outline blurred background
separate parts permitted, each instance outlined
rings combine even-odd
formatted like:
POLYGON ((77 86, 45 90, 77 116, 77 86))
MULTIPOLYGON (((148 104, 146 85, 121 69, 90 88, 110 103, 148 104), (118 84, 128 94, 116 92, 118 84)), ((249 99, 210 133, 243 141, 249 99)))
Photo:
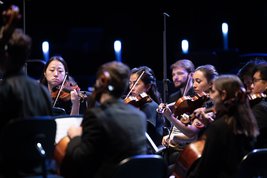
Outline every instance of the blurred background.
POLYGON ((235 73, 248 60, 254 57, 266 58, 267 52, 267 2, 256 0, 252 2, 216 1, 180 1, 176 0, 144 1, 139 0, 131 1, 114 0, 110 1, 87 1, 77 0, 73 1, 31 0, 21 0, 3 1, 2 9, 8 5, 14 3, 20 7, 23 15, 21 26, 33 39, 33 44, 31 60, 43 60, 54 55, 61 55, 67 61, 70 72, 83 90, 94 84, 94 78, 97 68, 102 64, 111 60, 117 60, 114 51, 114 40, 121 40, 121 60, 132 68, 142 65, 147 65, 153 69, 160 84, 163 79, 167 67, 167 77, 171 79, 170 65, 180 58, 190 58, 196 66, 206 64, 213 64, 220 73, 235 73), (42 51, 42 44, 45 40, 49 43, 49 53, 45 56, 42 51), (187 53, 182 51, 181 44, 183 39, 188 40, 189 48, 187 53), (228 23, 228 35, 222 34, 222 23, 228 23))

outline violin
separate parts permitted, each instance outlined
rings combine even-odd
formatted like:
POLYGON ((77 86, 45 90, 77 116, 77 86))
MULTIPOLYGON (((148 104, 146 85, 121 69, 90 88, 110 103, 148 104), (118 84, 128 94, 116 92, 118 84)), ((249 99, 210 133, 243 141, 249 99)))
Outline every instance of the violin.
POLYGON ((87 99, 87 93, 84 91, 80 91, 80 89, 78 85, 76 84, 74 84, 70 82, 65 82, 64 87, 63 85, 61 92, 60 90, 60 86, 57 86, 53 88, 52 89, 51 95, 52 99, 55 99, 58 95, 59 94, 59 99, 65 101, 69 101, 71 99, 71 95, 70 92, 74 90, 76 90, 77 91, 80 98, 81 103, 82 102, 85 101, 86 97, 87 99), (60 92, 60 94, 58 93, 60 92))
POLYGON ((137 96, 129 96, 124 99, 124 101, 126 104, 130 104, 136 107, 140 107, 146 103, 151 102, 152 100, 152 98, 148 95, 146 95, 148 94, 144 92, 142 93, 137 96))
POLYGON ((255 94, 249 94, 247 95, 249 100, 250 106, 253 106, 261 101, 267 97, 267 95, 264 93, 259 93, 255 94))
MULTIPOLYGON (((195 112, 193 112, 193 113, 189 115, 185 113, 181 115, 180 121, 184 124, 186 125, 190 123, 192 123, 195 118, 199 118, 195 112)), ((209 108, 204 108, 204 113, 211 113, 214 117, 215 112, 216 114, 215 107, 211 107, 209 108)), ((208 123, 212 121, 213 121, 213 117, 212 119, 208 119, 204 120, 205 124, 204 125, 202 124, 197 124, 196 127, 201 128, 208 123)), ((204 122, 202 121, 201 121, 202 123, 204 122)))
POLYGON ((196 109, 202 107, 202 106, 209 98, 207 94, 203 92, 201 93, 196 95, 192 97, 188 96, 184 96, 180 98, 175 102, 174 107, 174 112, 173 112, 175 117, 180 117, 182 114, 187 113, 191 114, 196 109))

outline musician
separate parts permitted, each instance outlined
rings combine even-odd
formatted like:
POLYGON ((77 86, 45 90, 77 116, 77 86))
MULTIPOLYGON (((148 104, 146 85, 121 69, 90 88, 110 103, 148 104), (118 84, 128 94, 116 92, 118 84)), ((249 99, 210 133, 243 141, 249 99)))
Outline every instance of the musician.
POLYGON ((195 69, 195 67, 191 60, 187 59, 180 59, 171 65, 170 68, 172 72, 172 80, 176 91, 175 92, 170 94, 167 102, 170 103, 171 103, 176 101, 183 96, 193 96, 194 94, 194 92, 192 84, 192 80, 190 80, 192 76, 191 76, 195 69))
POLYGON ((251 107, 255 116, 260 130, 260 134, 257 139, 257 142, 256 147, 259 148, 266 148, 267 146, 267 121, 266 117, 267 113, 267 101, 266 97, 267 91, 267 62, 266 62, 256 66, 256 67, 252 74, 253 78, 251 86, 251 95, 258 97, 257 102, 253 102, 251 107))
MULTIPOLYGON (((192 78, 192 73, 194 72, 195 68, 195 67, 191 60, 187 59, 180 59, 171 65, 170 67, 172 74, 172 80, 175 90, 175 91, 168 96, 167 103, 171 103, 175 102, 180 98, 183 96, 193 96, 195 95, 193 87, 192 78)), ((171 125, 170 121, 166 120, 165 125, 169 130, 171 129, 171 125)))
POLYGON ((243 157, 245 155, 253 149, 253 145, 259 132, 255 118, 250 108, 244 86, 239 78, 235 75, 220 75, 213 83, 212 89, 210 93, 210 97, 213 101, 216 112, 216 118, 208 127, 205 132, 206 139, 202 156, 193 169, 189 174, 188 178, 203 178, 210 177, 217 178, 221 177, 228 178, 236 177, 239 164, 243 157))
POLYGON ((134 68, 131 71, 129 84, 130 96, 138 97, 140 94, 145 93, 152 99, 147 102, 144 103, 138 108, 146 114, 148 123, 148 127, 147 131, 149 135, 155 143, 156 145, 160 145, 161 144, 161 140, 163 135, 164 119, 161 115, 156 112, 158 105, 162 100, 156 84, 156 78, 152 69, 147 66, 142 66, 134 68))
MULTIPOLYGON (((51 99, 48 90, 41 84, 40 84, 33 79, 27 76, 23 68, 30 55, 31 46, 32 42, 31 37, 24 33, 22 29, 18 28, 16 23, 19 19, 20 15, 19 7, 15 5, 11 5, 8 9, 3 12, 4 20, 5 23, 1 29, 0 42, 0 71, 4 74, 2 82, 0 84, 0 138, 5 137, 5 135, 1 135, 2 129, 7 123, 15 120, 33 116, 47 115, 51 115, 52 111, 51 104, 51 99)), ((41 162, 35 162, 34 167, 29 167, 30 163, 27 165, 18 165, 15 163, 8 160, 3 160, 2 153, 0 150, 0 176, 16 177, 20 174, 29 175, 41 175, 41 162)), ((1 143, 2 146, 6 143, 1 143)))
POLYGON ((146 130, 146 118, 145 114, 135 107, 129 104, 126 104, 121 98, 128 85, 130 70, 128 66, 120 62, 114 61, 103 64, 100 68, 99 68, 93 94, 100 105, 88 109, 84 115, 81 127, 73 127, 68 130, 68 135, 71 139, 67 147, 66 155, 62 162, 61 173, 65 178, 82 178, 86 177, 99 178, 110 178, 119 162, 125 158, 133 155, 146 153, 146 138, 145 134, 146 130))
MULTIPOLYGON (((214 66, 212 65, 202 65, 204 66, 200 66, 194 71, 193 76, 193 85, 194 91, 200 98, 203 94, 208 97, 209 97, 209 93, 212 85, 213 80, 218 76, 218 74, 214 66)), ((178 119, 176 118, 180 118, 183 116, 177 116, 175 117, 173 112, 171 110, 166 104, 162 103, 161 103, 158 109, 163 111, 162 113, 168 120, 172 122, 176 128, 182 132, 184 136, 189 138, 190 143, 193 138, 196 138, 196 134, 201 130, 203 125, 199 122, 197 118, 196 118, 192 124, 186 125, 183 123, 178 119)), ((169 135, 164 136, 162 143, 167 146, 170 143, 174 144, 174 143, 186 141, 185 140, 183 136, 180 141, 178 138, 182 135, 179 133, 177 138, 174 134, 169 139, 169 135)), ((214 104, 207 98, 207 100, 198 108, 203 107, 210 107, 214 104)))
POLYGON ((257 66, 262 63, 266 63, 267 61, 263 60, 265 59, 258 58, 254 58, 256 59, 252 59, 247 62, 238 70, 237 74, 239 78, 240 78, 244 85, 247 92, 247 93, 251 93, 251 89, 253 74, 254 71, 257 66))
MULTIPOLYGON (((192 123, 185 124, 180 120, 185 113, 177 116, 174 115, 175 111, 172 111, 165 103, 161 103, 158 110, 162 111, 162 113, 174 126, 172 130, 171 134, 164 136, 162 140, 162 145, 166 146, 168 150, 167 151, 168 155, 165 155, 171 172, 176 161, 180 151, 184 148, 185 145, 197 139, 200 134, 200 130, 202 132, 208 122, 204 122, 198 119, 197 117, 193 119, 192 123)), ((218 73, 213 65, 204 65, 197 67, 193 74, 193 85, 194 91, 198 97, 195 101, 204 99, 199 106, 199 111, 198 108, 191 108, 192 106, 189 104, 187 109, 189 110, 196 109, 195 112, 202 112, 204 108, 212 107, 213 103, 209 99, 209 92, 210 92, 213 80, 218 76, 218 73)), ((210 120, 212 121, 213 114, 210 112, 210 120)), ((180 103, 182 107, 184 101, 186 102, 186 99, 180 103)), ((186 110, 186 108, 180 108, 176 108, 179 110, 181 109, 186 110)), ((188 115, 184 117, 189 117, 188 115)), ((183 100, 183 97, 180 99, 183 100)))
POLYGON ((78 94, 80 90, 79 86, 77 84, 74 80, 69 74, 68 67, 66 61, 61 57, 63 56, 52 56, 47 62, 45 66, 43 71, 43 75, 40 80, 48 89, 50 91, 53 102, 52 103, 53 107, 57 107, 62 108, 65 110, 66 114, 75 115, 79 115, 80 111, 84 110, 84 105, 81 109, 80 103, 81 105, 80 98, 78 94), (61 89, 60 91, 61 87, 62 85, 62 91, 61 89))

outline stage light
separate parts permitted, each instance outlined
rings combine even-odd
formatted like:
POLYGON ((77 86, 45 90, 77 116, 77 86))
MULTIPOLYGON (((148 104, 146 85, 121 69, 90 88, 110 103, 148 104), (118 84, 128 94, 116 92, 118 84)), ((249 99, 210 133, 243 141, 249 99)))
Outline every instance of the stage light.
POLYGON ((121 41, 117 40, 114 42, 114 50, 116 58, 116 60, 121 62, 122 60, 121 54, 122 52, 121 53, 122 46, 121 41))
POLYGON ((223 24, 222 22, 222 28, 223 42, 224 50, 228 50, 228 24, 224 22, 223 24))
POLYGON ((46 61, 50 60, 49 59, 49 43, 46 41, 45 40, 42 44, 42 50, 45 62, 46 61))
POLYGON ((184 39, 183 41, 182 39, 181 45, 182 49, 182 53, 184 54, 188 54, 189 50, 189 44, 188 40, 184 39))

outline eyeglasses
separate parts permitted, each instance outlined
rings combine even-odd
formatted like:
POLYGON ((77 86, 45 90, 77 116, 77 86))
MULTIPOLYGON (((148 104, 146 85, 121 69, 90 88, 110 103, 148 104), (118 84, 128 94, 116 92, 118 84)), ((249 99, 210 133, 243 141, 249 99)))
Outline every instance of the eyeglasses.
POLYGON ((259 81, 264 80, 266 79, 259 79, 253 78, 252 84, 253 83, 254 84, 259 81))

